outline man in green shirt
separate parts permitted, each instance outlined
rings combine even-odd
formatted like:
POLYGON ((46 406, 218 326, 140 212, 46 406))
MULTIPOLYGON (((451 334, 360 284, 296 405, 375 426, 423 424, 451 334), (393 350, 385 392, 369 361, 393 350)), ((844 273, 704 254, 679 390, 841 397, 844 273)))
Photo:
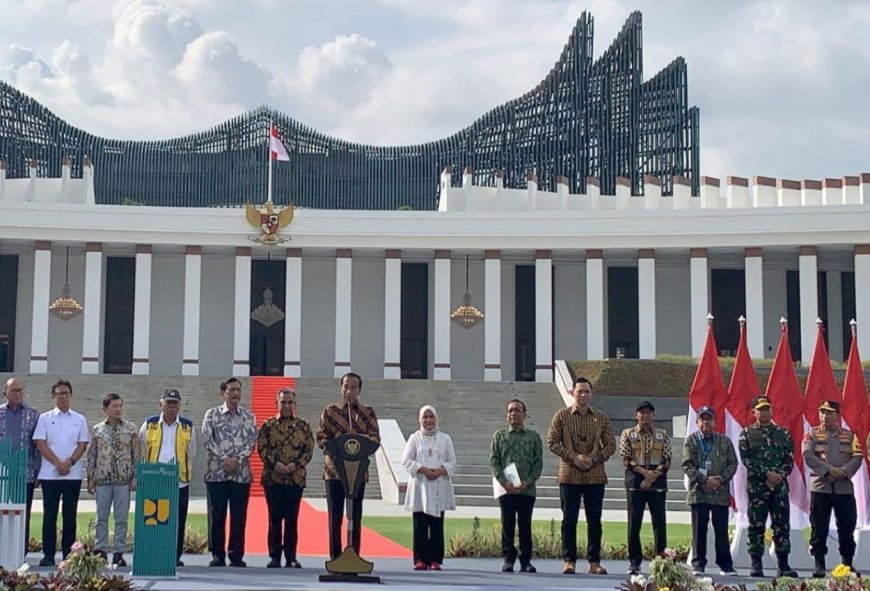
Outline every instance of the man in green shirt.
POLYGON ((519 558, 522 572, 535 573, 537 569, 531 564, 532 544, 531 523, 536 494, 535 482, 541 477, 543 458, 542 441, 538 433, 524 427, 526 407, 522 401, 515 399, 507 404, 507 421, 509 426, 494 432, 490 455, 490 465, 493 476, 506 491, 498 498, 501 510, 503 566, 501 572, 513 572, 518 553, 514 541, 515 529, 519 528, 519 558), (509 479, 514 467, 519 478, 518 483, 509 479))
POLYGON ((720 568, 720 575, 736 575, 728 542, 728 511, 730 500, 729 483, 737 470, 737 459, 732 442, 727 436, 715 432, 715 410, 709 406, 702 406, 698 412, 696 422, 698 430, 687 438, 682 449, 681 462, 689 484, 688 501, 691 510, 692 524, 692 564, 695 575, 704 574, 707 561, 707 541, 708 523, 712 520, 715 542, 716 562, 720 568))

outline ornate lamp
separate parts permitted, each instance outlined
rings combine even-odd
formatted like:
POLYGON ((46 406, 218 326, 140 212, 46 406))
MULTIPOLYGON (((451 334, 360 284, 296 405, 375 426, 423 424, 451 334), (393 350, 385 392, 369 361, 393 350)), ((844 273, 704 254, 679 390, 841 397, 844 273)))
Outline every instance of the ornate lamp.
POLYGON ((469 275, 469 257, 466 255, 466 269, 465 292, 463 296, 463 303, 454 310, 451 314, 451 320, 458 325, 465 329, 470 329, 484 320, 484 314, 472 304, 468 283, 469 275))
POLYGON ((67 247, 66 252, 65 282, 63 286, 61 296, 53 301, 49 307, 49 312, 56 317, 63 321, 67 321, 78 316, 83 310, 82 306, 71 296, 71 290, 68 282, 69 260, 69 247, 67 247))

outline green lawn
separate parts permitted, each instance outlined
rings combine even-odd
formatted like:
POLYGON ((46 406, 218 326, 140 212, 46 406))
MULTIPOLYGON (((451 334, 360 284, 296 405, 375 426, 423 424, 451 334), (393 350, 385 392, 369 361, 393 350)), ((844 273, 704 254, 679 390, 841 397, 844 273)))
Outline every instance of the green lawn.
MULTIPOLYGON (((364 525, 405 547, 410 548, 412 544, 412 523, 410 515, 406 517, 384 517, 372 516, 364 517, 364 525)), ((605 522, 603 526, 603 540, 612 545, 626 544, 627 535, 625 523, 605 522)), ((456 533, 469 533, 472 528, 472 518, 453 518, 448 515, 445 521, 445 539, 449 541, 456 533)), ((689 544, 692 528, 686 524, 669 524, 668 529, 668 545, 689 544)), ((186 526, 203 534, 207 533, 207 515, 199 513, 189 513, 186 526)), ((91 521, 96 519, 94 513, 79 512, 78 517, 78 529, 81 535, 91 527, 91 521)), ((43 515, 35 512, 32 517, 31 537, 40 539, 43 515)), ((641 533, 642 544, 652 543, 652 533, 650 523, 644 523, 641 533)), ((497 518, 480 519, 482 532, 487 533, 499 522, 497 518)), ((549 531, 551 526, 550 521, 537 520, 533 522, 533 528, 543 533, 549 531)), ((578 525, 578 542, 585 544, 586 534, 586 524, 581 521, 578 525)), ((556 521, 554 527, 558 537, 560 523, 556 521)), ((132 512, 129 524, 132 532, 132 512)), ((114 526, 110 518, 110 530, 114 526)))
MULTIPOLYGON (((408 548, 412 546, 412 525, 410 517, 363 517, 363 525, 408 548)), ((625 523, 605 522, 603 526, 603 540, 612 545, 627 544, 627 527, 625 523)), ((445 540, 450 540, 456 533, 469 533, 472 528, 472 518, 453 518, 448 515, 445 520, 445 540)), ((677 543, 686 544, 690 543, 691 533, 691 526, 687 524, 670 524, 668 528, 668 542, 671 547, 677 543)), ((644 523, 641 533, 641 543, 645 545, 652 542, 653 538, 650 523, 644 523)), ((481 518, 481 531, 485 533, 491 531, 500 521, 495 518, 481 518)), ((550 521, 544 520, 534 520, 533 529, 543 533, 548 532, 551 526, 550 521)), ((578 542, 585 545, 586 535, 586 523, 581 521, 578 525, 578 542)), ((557 537, 560 530, 560 522, 556 521, 554 526, 557 537)))

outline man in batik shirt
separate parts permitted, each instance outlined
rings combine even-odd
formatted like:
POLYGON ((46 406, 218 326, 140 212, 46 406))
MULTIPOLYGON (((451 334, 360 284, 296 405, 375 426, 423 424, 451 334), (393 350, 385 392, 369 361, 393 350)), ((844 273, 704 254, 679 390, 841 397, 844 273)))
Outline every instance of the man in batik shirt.
POLYGON ((135 472, 137 463, 141 457, 141 449, 138 426, 123 419, 123 398, 115 392, 104 396, 102 407, 107 418, 93 427, 87 453, 87 463, 86 472, 88 492, 96 497, 97 519, 95 529, 95 549, 106 559, 108 555, 108 525, 110 509, 114 508, 115 521, 112 564, 123 567, 127 565, 123 555, 126 549, 126 543, 131 492, 136 490, 135 472))
POLYGON ((224 403, 206 412, 202 424, 202 431, 207 457, 207 471, 205 475, 209 522, 209 547, 212 557, 209 566, 215 567, 226 566, 227 556, 232 567, 245 567, 244 557, 246 519, 252 476, 249 460, 257 438, 257 425, 255 416, 240 405, 242 389, 240 381, 235 377, 221 383, 220 388, 224 403), (230 532, 228 546, 225 533, 228 506, 230 514, 230 532))
POLYGON ((269 515, 268 545, 270 558, 267 568, 277 568, 281 566, 281 556, 283 552, 287 568, 301 568, 296 556, 297 542, 297 524, 302 495, 306 482, 306 468, 313 455, 314 439, 308 422, 297 416, 296 392, 289 388, 280 388, 277 393, 276 405, 279 414, 266 420, 260 429, 257 445, 258 452, 263 464, 261 480, 264 489, 269 515))
MULTIPOLYGON (((362 379, 358 374, 350 372, 341 377, 340 384, 341 401, 328 406, 322 411, 316 436, 317 446, 324 450, 328 441, 345 434, 355 433, 367 435, 375 443, 380 444, 379 424, 374 409, 360 402, 359 398, 362 388, 362 379)), ((330 557, 334 559, 343 551, 341 540, 341 529, 345 508, 345 493, 334 460, 328 453, 324 452, 324 462, 323 477, 325 482, 329 529, 330 557)), ((352 501, 353 539, 348 542, 359 555, 361 538, 362 503, 368 475, 368 470, 360 487, 359 494, 352 501)))
POLYGON ((6 402, 0 406, 0 441, 11 440, 14 451, 23 447, 28 449, 28 460, 26 494, 25 543, 25 555, 27 554, 30 531, 31 508, 36 484, 36 476, 40 468, 41 457, 32 438, 39 416, 39 411, 24 402, 24 386, 20 379, 13 377, 6 381, 3 392, 6 402))

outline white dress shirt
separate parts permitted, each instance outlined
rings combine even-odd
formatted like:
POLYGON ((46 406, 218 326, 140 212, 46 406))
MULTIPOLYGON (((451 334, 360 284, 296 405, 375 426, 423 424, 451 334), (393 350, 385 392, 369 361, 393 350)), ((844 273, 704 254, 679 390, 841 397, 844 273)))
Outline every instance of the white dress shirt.
MULTIPOLYGON (((36 425, 33 437, 34 441, 45 441, 49 448, 61 462, 71 457, 80 443, 87 443, 91 440, 86 418, 82 415, 72 410, 62 412, 56 408, 41 414, 36 425)), ((50 461, 43 457, 38 475, 38 480, 84 480, 84 462, 82 457, 71 468, 68 474, 62 476, 50 461)))

